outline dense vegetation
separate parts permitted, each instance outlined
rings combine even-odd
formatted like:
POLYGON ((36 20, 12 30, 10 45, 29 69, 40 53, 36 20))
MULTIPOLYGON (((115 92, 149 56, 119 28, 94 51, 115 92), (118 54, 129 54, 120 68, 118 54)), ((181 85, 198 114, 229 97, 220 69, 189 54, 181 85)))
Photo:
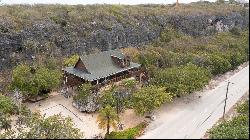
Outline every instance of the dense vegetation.
POLYGON ((17 128, 13 129, 9 129, 7 130, 2 134, 0 134, 0 138, 15 139, 79 139, 83 137, 83 135, 80 131, 79 129, 73 127, 73 122, 70 117, 66 118, 65 118, 60 115, 56 115, 48 117, 49 118, 44 118, 44 116, 40 116, 39 114, 34 114, 32 113, 31 115, 20 117, 21 118, 17 121, 22 124, 19 124, 15 126, 17 128))
POLYGON ((149 72, 151 78, 149 84, 166 87, 166 91, 176 96, 181 96, 202 89, 209 82, 212 77, 234 69, 244 62, 248 61, 249 55, 249 31, 238 31, 236 28, 237 32, 233 31, 227 32, 222 32, 209 37, 194 38, 190 36, 186 36, 177 32, 169 32, 169 30, 164 31, 158 40, 149 45, 147 45, 143 48, 127 48, 123 49, 123 52, 131 56, 133 60, 142 64, 145 69, 149 72))
MULTIPOLYGON (((78 23, 84 23, 87 28, 87 32, 91 27, 91 23, 85 23, 89 21, 90 22, 98 17, 103 17, 103 20, 96 20, 98 26, 102 24, 105 28, 111 28, 112 23, 116 21, 130 25, 136 25, 137 19, 132 17, 141 16, 162 15, 185 14, 183 15, 200 13, 201 14, 224 14, 229 13, 233 11, 239 11, 243 9, 242 7, 236 5, 232 5, 209 3, 194 3, 189 5, 182 5, 183 7, 179 9, 175 9, 172 5, 133 5, 135 6, 127 5, 91 5, 83 6, 79 5, 75 6, 67 5, 31 5, 33 6, 25 5, 20 5, 8 6, 2 5, 0 9, 0 16, 7 17, 14 20, 16 24, 13 28, 17 30, 21 29, 24 25, 31 25, 33 20, 50 20, 65 28, 70 29, 66 26, 71 22, 78 23)), ((9 32, 2 26, 0 31, 5 32, 9 32)), ((88 35, 86 31, 86 33, 82 35, 88 35)))
POLYGON ((10 123, 11 125, 10 115, 17 113, 18 113, 17 107, 14 103, 12 99, 8 97, 3 95, 0 92, 0 130, 3 129, 7 130, 11 128, 11 127, 10 123))
POLYGON ((166 93, 166 89, 164 87, 148 86, 149 87, 144 87, 139 90, 135 93, 133 94, 133 98, 134 108, 138 114, 143 115, 146 113, 153 113, 151 112, 158 108, 164 103, 172 101, 172 95, 168 93, 166 93))
POLYGON ((216 126, 209 131, 209 137, 212 139, 249 139, 249 101, 250 100, 246 101, 242 104, 237 107, 237 109, 238 115, 233 118, 231 120, 224 122, 223 122, 217 126, 216 126))
POLYGON ((147 125, 145 122, 143 122, 141 123, 136 126, 132 128, 129 128, 123 131, 114 132, 116 131, 114 131, 110 133, 111 134, 105 136, 106 139, 135 139, 137 135, 138 136, 140 134, 147 125))
POLYGON ((17 107, 14 103, 9 97, 5 96, 0 93, 0 115, 1 113, 6 114, 12 114, 16 113, 17 107))
POLYGON ((78 139, 83 137, 83 135, 80 131, 80 130, 73 127, 73 121, 69 118, 65 118, 60 115, 56 115, 45 118, 45 116, 41 116, 40 114, 34 113, 33 113, 22 104, 18 105, 20 107, 17 107, 17 106, 12 99, 8 97, 0 94, 0 139, 66 139, 64 138, 73 139, 78 139), (13 119, 16 118, 18 119, 13 119))
POLYGON ((166 91, 172 93, 173 93, 178 96, 191 93, 197 90, 199 90, 203 88, 209 81, 211 77, 209 71, 204 68, 202 68, 190 63, 191 64, 184 65, 177 67, 170 68, 159 70, 154 73, 153 83, 156 85, 159 85, 167 87, 166 91))
POLYGON ((43 95, 49 93, 53 89, 59 87, 59 86, 61 82, 61 72, 55 69, 50 69, 49 67, 50 65, 46 67, 47 66, 40 66, 35 68, 27 65, 21 64, 22 65, 18 65, 13 71, 11 87, 14 90, 18 90, 22 94, 24 98, 36 97, 39 95, 43 95))

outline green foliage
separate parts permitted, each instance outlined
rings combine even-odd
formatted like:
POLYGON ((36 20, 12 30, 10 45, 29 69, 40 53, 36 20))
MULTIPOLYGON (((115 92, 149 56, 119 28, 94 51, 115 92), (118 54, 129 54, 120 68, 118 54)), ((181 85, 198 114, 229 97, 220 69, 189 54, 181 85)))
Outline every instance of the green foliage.
POLYGON ((222 74, 226 72, 231 69, 231 65, 229 61, 225 58, 219 56, 219 55, 214 54, 210 54, 206 56, 206 61, 204 62, 205 68, 206 66, 208 70, 209 69, 213 75, 222 74))
POLYGON ((9 115, 4 114, 3 115, 1 111, 0 113, 0 131, 2 129, 7 130, 11 129, 11 124, 10 115, 8 114, 9 115))
POLYGON ((133 105, 135 110, 137 114, 142 115, 143 115, 146 113, 150 113, 154 110, 160 107, 163 103, 172 101, 172 94, 166 93, 166 88, 162 87, 155 86, 151 85, 152 86, 144 87, 133 94, 133 105))
POLYGON ((241 114, 249 115, 249 100, 246 101, 242 104, 238 106, 237 107, 237 112, 241 114))
POLYGON ((18 129, 6 131, 5 133, 0 136, 1 137, 9 139, 79 139, 83 137, 83 135, 80 131, 79 129, 72 127, 74 126, 73 122, 70 117, 65 118, 60 115, 56 115, 46 118, 43 116, 38 115, 40 114, 33 114, 30 116, 25 116, 25 122, 24 126, 29 129, 24 129, 20 126, 19 125, 18 129), (16 133, 19 135, 14 135, 12 134, 16 133))
POLYGON ((130 91, 135 88, 135 87, 137 83, 138 82, 134 79, 125 79, 122 81, 122 85, 127 89, 125 90, 130 91))
POLYGON ((123 85, 127 88, 132 88, 136 85, 137 81, 134 79, 124 79, 122 82, 123 85))
POLYGON ((36 73, 34 74, 33 85, 37 87, 38 92, 36 93, 46 93, 50 92, 50 90, 58 87, 60 83, 61 79, 61 73, 58 73, 60 72, 54 70, 50 70, 46 68, 42 68, 44 67, 37 69, 36 73))
POLYGON ((223 122, 217 126, 212 128, 209 132, 210 135, 208 136, 212 139, 249 139, 249 101, 246 101, 246 102, 239 106, 237 108, 238 113, 240 113, 239 115, 235 117, 231 120, 224 122, 223 122))
POLYGON ((116 17, 119 22, 124 22, 125 21, 121 12, 121 10, 122 6, 116 5, 111 5, 109 11, 110 13, 116 17))
POLYGON ((179 96, 194 92, 195 91, 203 88, 209 81, 211 77, 211 75, 208 70, 205 69, 197 66, 193 64, 187 64, 187 65, 176 67, 165 69, 159 70, 155 72, 152 81, 155 85, 164 86, 166 87, 166 91, 174 94, 175 95, 179 96))
POLYGON ((106 106, 99 110, 99 113, 97 119, 98 124, 99 128, 103 129, 107 129, 107 133, 105 134, 109 134, 110 127, 116 128, 116 125, 118 120, 118 116, 113 108, 109 105, 106 106))
POLYGON ((172 28, 166 28, 166 29, 162 31, 159 38, 160 40, 159 41, 161 42, 168 43, 172 40, 176 38, 179 38, 180 36, 180 35, 177 31, 172 28))
POLYGON ((13 71, 12 78, 12 84, 11 84, 13 89, 17 89, 21 92, 22 92, 23 96, 25 94, 27 94, 27 92, 32 91, 32 84, 31 86, 32 76, 33 76, 31 72, 31 68, 26 65, 20 64, 22 65, 18 65, 13 71))
POLYGON ((229 30, 233 35, 239 36, 240 34, 240 29, 236 27, 233 27, 233 28, 229 30))
POLYGON ((80 57, 77 55, 73 55, 70 57, 65 59, 64 62, 64 66, 69 66, 67 67, 71 66, 74 66, 76 64, 80 57))
POLYGON ((107 106, 116 107, 116 99, 114 95, 118 90, 116 86, 112 85, 112 86, 109 90, 105 90, 101 97, 99 101, 103 107, 107 106))
POLYGON ((57 24, 59 24, 63 27, 67 25, 67 21, 66 20, 61 18, 58 16, 54 16, 49 18, 52 20, 57 24))
POLYGON ((31 69, 29 66, 25 65, 18 65, 13 71, 12 79, 12 83, 11 85, 12 89, 17 89, 21 92, 23 96, 29 98, 29 97, 33 97, 39 95, 50 92, 52 89, 57 88, 60 84, 62 73, 56 70, 51 70, 47 68, 42 66, 34 69, 31 69))
POLYGON ((77 95, 72 98, 76 101, 82 102, 86 102, 88 98, 91 94, 92 92, 92 88, 93 88, 91 84, 90 83, 84 84, 79 87, 78 86, 77 95))
POLYGON ((57 59, 52 58, 46 59, 44 63, 46 64, 44 64, 46 68, 48 68, 50 70, 55 70, 61 68, 58 66, 60 66, 56 60, 57 59))
POLYGON ((141 132, 142 131, 143 131, 147 125, 145 122, 143 122, 139 124, 135 127, 126 129, 127 130, 116 132, 114 131, 110 133, 111 134, 105 136, 106 139, 135 139, 137 135, 138 136, 141 132))
POLYGON ((135 80, 124 80, 123 82, 123 86, 125 86, 125 88, 121 86, 122 87, 117 87, 113 85, 112 85, 111 89, 107 90, 105 90, 101 97, 100 99, 99 97, 99 103, 104 107, 108 105, 112 107, 117 108, 118 106, 118 112, 120 112, 127 108, 133 108, 132 95, 132 90, 134 90, 133 92, 135 91, 134 87, 136 82, 135 80), (125 84, 127 85, 124 85, 125 84))
POLYGON ((230 121, 225 122, 220 124, 214 128, 209 132, 210 134, 210 138, 213 139, 249 139, 249 117, 246 115, 240 115, 236 117, 235 117, 230 121))
POLYGON ((0 114, 13 114, 17 112, 17 107, 12 100, 8 97, 1 94, 0 95, 0 114))

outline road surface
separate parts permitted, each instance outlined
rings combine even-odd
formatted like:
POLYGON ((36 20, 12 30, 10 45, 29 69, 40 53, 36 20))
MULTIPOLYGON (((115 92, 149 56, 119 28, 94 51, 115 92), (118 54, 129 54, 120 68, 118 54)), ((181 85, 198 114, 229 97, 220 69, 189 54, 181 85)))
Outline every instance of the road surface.
POLYGON ((138 139, 152 139, 150 138, 161 139, 165 138, 170 139, 198 139, 203 137, 207 130, 211 128, 222 116, 223 112, 225 97, 226 90, 228 81, 232 82, 235 84, 230 84, 229 87, 228 97, 227 101, 226 112, 249 90, 249 65, 240 71, 232 76, 228 79, 220 83, 217 87, 212 90, 201 93, 201 97, 197 96, 196 100, 191 101, 188 103, 177 103, 172 105, 170 104, 166 106, 162 112, 164 111, 164 113, 160 115, 158 119, 150 124, 148 129, 152 130, 146 130, 146 133, 138 139))

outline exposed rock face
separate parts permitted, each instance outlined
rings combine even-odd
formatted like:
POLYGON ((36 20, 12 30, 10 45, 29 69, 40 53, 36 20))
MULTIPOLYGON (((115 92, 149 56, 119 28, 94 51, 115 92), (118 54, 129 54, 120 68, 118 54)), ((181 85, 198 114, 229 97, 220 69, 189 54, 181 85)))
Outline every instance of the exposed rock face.
POLYGON ((34 59, 36 54, 42 54, 49 53, 54 56, 58 57, 63 56, 67 56, 76 53, 81 55, 85 52, 88 52, 90 49, 97 48, 101 50, 106 50, 130 46, 137 46, 148 43, 157 38, 165 27, 173 27, 177 30, 186 34, 194 36, 204 36, 212 34, 219 31, 226 31, 234 27, 244 28, 249 26, 249 12, 234 12, 224 15, 186 15, 170 15, 168 16, 156 15, 135 17, 138 22, 134 25, 130 24, 125 24, 116 19, 109 17, 110 21, 110 29, 101 24, 108 24, 108 21, 99 23, 96 19, 92 19, 91 21, 76 23, 69 20, 57 23, 50 19, 36 20, 30 21, 30 24, 24 25, 22 29, 16 30, 15 25, 11 19, 0 16, 0 70, 11 67, 24 60, 31 61, 34 59))

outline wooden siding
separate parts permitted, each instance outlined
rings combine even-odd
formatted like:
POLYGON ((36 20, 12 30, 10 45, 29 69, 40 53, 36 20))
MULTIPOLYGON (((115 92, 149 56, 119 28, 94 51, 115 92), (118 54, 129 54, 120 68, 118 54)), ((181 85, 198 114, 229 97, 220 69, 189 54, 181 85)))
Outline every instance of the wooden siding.
POLYGON ((65 73, 64 74, 64 81, 66 81, 66 78, 67 76, 67 80, 66 85, 70 87, 73 87, 78 86, 84 83, 84 80, 78 77, 71 74, 65 73))
POLYGON ((78 69, 82 71, 88 72, 88 71, 85 66, 81 59, 79 57, 79 59, 75 65, 74 68, 78 69))
POLYGON ((124 59, 120 59, 114 56, 111 56, 112 61, 119 66, 123 68, 126 67, 128 67, 130 64, 130 59, 131 58, 127 57, 124 59))

